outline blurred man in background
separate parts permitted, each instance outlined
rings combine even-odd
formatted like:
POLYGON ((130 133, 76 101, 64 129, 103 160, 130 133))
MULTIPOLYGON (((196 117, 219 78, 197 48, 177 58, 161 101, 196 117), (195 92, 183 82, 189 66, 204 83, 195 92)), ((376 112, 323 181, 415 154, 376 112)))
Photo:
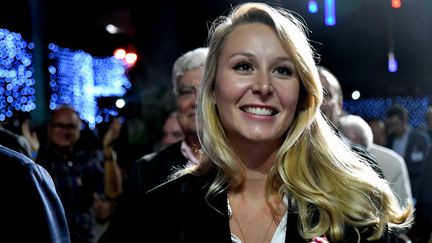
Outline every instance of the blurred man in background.
POLYGON ((150 153, 151 154, 144 155, 142 159, 149 160, 150 160, 161 150, 170 145, 180 141, 184 138, 184 135, 181 127, 178 120, 178 115, 177 111, 172 111, 166 119, 164 123, 163 129, 162 132, 162 137, 158 143, 155 147, 154 152, 150 153))

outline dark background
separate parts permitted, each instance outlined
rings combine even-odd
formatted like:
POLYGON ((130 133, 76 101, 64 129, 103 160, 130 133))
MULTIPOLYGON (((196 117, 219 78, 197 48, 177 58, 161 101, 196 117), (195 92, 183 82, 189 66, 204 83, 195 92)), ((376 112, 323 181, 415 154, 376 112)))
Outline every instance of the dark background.
MULTIPOLYGON (((169 86, 171 66, 176 57, 190 49, 205 45, 209 23, 217 16, 226 13, 231 6, 243 1, 216 0, 212 1, 177 1, 171 0, 147 1, 128 0, 116 1, 83 0, 65 1, 43 0, 13 0, 2 2, 2 9, 0 17, 0 28, 6 28, 12 31, 22 33, 24 38, 32 40, 38 35, 40 41, 74 49, 81 49, 95 56, 110 56, 116 47, 126 47, 139 53, 139 61, 130 73, 130 77, 138 96, 146 89, 169 86), (122 34, 112 35, 107 33, 104 26, 110 22, 122 28, 122 34)), ((323 7, 323 0, 317 0, 320 10, 315 14, 307 13, 307 0, 280 0, 266 2, 293 10, 302 16, 311 31, 310 36, 314 47, 321 57, 320 64, 326 66, 336 74, 342 83, 346 97, 349 98, 352 91, 358 88, 362 93, 362 97, 385 97, 415 95, 429 95, 432 85, 432 0, 402 0, 402 8, 392 9, 390 0, 336 0, 336 26, 329 27, 324 24, 323 7), (395 73, 389 73, 387 69, 387 53, 392 44, 399 63, 399 70, 395 73)))

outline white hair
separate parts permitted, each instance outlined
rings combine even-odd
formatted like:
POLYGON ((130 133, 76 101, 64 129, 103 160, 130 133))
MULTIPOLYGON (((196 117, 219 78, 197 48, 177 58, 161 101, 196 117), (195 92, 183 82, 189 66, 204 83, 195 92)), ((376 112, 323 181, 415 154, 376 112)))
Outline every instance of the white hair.
POLYGON ((178 58, 175 62, 173 66, 172 77, 173 91, 176 96, 178 93, 178 82, 184 74, 186 71, 193 70, 204 67, 206 59, 208 52, 208 48, 206 47, 201 47, 187 52, 178 58))
POLYGON ((353 143, 364 147, 369 150, 373 142, 373 134, 372 130, 366 121, 361 117, 357 115, 348 114, 339 118, 341 133, 346 137, 353 143))

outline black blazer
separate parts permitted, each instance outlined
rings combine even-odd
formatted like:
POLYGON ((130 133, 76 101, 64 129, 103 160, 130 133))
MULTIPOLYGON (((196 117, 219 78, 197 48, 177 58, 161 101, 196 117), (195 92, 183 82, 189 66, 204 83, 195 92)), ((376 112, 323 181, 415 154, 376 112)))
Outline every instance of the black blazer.
MULTIPOLYGON (((207 203, 204 198, 215 173, 210 173, 203 176, 186 175, 170 182, 166 183, 151 190, 146 193, 136 194, 133 203, 129 204, 127 214, 121 214, 122 217, 113 217, 109 227, 99 241, 100 243, 113 242, 159 242, 182 243, 231 243, 231 234, 230 230, 227 203, 227 192, 222 192, 207 203)), ((286 242, 305 242, 298 233, 298 216, 294 207, 289 207, 286 237, 286 242)), ((369 231, 364 231, 361 235, 361 240, 359 241, 357 233, 352 227, 347 226, 346 229, 344 242, 365 242, 369 231)), ((392 234, 386 233, 382 239, 372 242, 398 242, 396 237, 392 234)))
MULTIPOLYGON (((140 200, 146 193, 149 190, 165 182, 170 174, 177 168, 185 166, 188 161, 181 152, 181 141, 167 147, 161 151, 160 151, 148 162, 143 156, 135 162, 132 168, 131 173, 126 185, 124 187, 124 193, 118 197, 118 203, 110 221, 110 223, 106 231, 99 240, 98 242, 128 242, 130 241, 125 241, 125 232, 129 232, 136 225, 142 225, 145 221, 136 216, 136 213, 140 212, 142 208, 140 200)), ((134 243, 133 237, 130 242, 134 243)))
POLYGON ((407 145, 404 158, 405 160, 411 185, 412 193, 413 197, 417 198, 419 193, 420 179, 423 172, 423 168, 424 162, 428 154, 430 145, 429 139, 425 133, 414 130, 411 130, 408 138, 407 145))
POLYGON ((159 152, 149 161, 145 160, 144 157, 141 158, 136 161, 131 171, 130 184, 126 185, 128 186, 127 190, 131 190, 134 194, 135 193, 145 192, 166 181, 167 178, 176 168, 183 167, 187 164, 188 160, 185 158, 181 152, 181 141, 171 145, 159 152))
POLYGON ((430 237, 432 233, 432 194, 431 190, 432 186, 432 148, 431 148, 424 162, 422 169, 422 174, 420 179, 418 195, 416 205, 415 217, 416 215, 415 229, 417 234, 423 241, 419 242, 427 242, 430 237))

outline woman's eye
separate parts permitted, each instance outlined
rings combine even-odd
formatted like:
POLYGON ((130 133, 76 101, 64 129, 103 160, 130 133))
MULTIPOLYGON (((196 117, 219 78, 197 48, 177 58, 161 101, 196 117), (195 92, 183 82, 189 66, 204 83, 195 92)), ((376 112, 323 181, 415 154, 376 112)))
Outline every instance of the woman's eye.
POLYGON ((275 71, 276 72, 281 75, 287 76, 291 76, 293 73, 290 68, 286 67, 277 67, 275 71))
POLYGON ((241 71, 249 71, 253 68, 252 67, 250 64, 242 62, 243 63, 236 64, 233 68, 234 70, 241 71))

